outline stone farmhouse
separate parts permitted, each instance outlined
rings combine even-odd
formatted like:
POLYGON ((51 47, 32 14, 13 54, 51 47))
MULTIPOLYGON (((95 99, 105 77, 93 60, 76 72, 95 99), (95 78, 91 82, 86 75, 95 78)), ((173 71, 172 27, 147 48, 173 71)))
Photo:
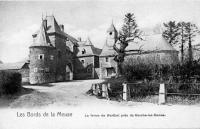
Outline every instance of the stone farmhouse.
MULTIPOLYGON (((154 35, 147 35, 143 37, 143 40, 135 42, 130 42, 127 48, 126 47, 126 52, 125 61, 129 59, 134 60, 138 61, 137 62, 141 61, 145 61, 146 63, 163 64, 174 64, 178 63, 179 59, 178 58, 178 51, 173 48, 162 36, 161 34, 158 34, 154 35)), ((118 43, 117 39, 118 33, 114 25, 112 23, 109 29, 108 27, 106 41, 103 48, 99 58, 100 58, 100 78, 109 78, 116 75, 116 72, 117 64, 114 60, 114 57, 116 53, 114 49, 113 50, 113 46, 115 42, 118 43)))
POLYGON ((81 38, 79 38, 78 43, 79 47, 77 47, 76 57, 74 59, 74 78, 77 79, 84 79, 95 78, 99 78, 99 54, 101 53, 101 49, 94 47, 94 46, 88 37, 86 41, 81 41, 81 38))
MULTIPOLYGON (((30 84, 39 84, 52 82, 63 81, 78 79, 110 78, 116 74, 116 70, 117 64, 113 59, 116 53, 113 48, 114 43, 117 42, 118 37, 118 33, 113 23, 111 25, 106 32, 105 43, 102 50, 95 47, 88 37, 86 41, 82 41, 81 38, 76 39, 68 34, 64 32, 64 25, 59 25, 54 16, 46 16, 42 21, 41 25, 38 31, 32 35, 33 41, 29 48, 30 51, 29 56, 29 80, 30 84)), ((148 62, 153 62, 159 64, 172 64, 178 62, 178 52, 167 42, 162 37, 162 35, 153 35, 145 36, 144 40, 136 43, 128 43, 130 44, 126 49, 126 53, 125 60, 129 59, 138 60, 136 61, 144 60, 148 62)))
POLYGON ((54 16, 47 16, 43 20, 40 28, 33 36, 33 43, 30 47, 30 66, 29 64, 30 70, 30 83, 33 84, 43 83, 68 80, 79 79, 98 78, 98 74, 96 69, 100 68, 99 67, 99 55, 101 50, 93 46, 93 45, 89 38, 85 41, 78 40, 64 32, 64 25, 59 25, 56 20, 54 16))

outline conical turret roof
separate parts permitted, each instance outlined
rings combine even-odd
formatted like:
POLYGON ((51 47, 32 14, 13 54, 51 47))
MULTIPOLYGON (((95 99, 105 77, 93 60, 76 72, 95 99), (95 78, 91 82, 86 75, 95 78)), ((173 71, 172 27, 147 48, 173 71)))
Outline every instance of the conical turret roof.
POLYGON ((107 30, 107 32, 116 32, 117 34, 117 31, 113 23, 111 25, 107 30))
POLYGON ((31 47, 36 46, 52 46, 50 42, 50 40, 47 34, 43 25, 43 23, 40 28, 39 32, 36 38, 36 39, 31 46, 31 47))

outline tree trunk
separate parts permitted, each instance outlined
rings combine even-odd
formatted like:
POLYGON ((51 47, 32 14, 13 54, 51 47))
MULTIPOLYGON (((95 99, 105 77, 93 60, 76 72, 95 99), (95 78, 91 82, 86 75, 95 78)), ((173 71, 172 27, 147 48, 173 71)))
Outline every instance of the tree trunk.
POLYGON ((191 37, 192 36, 189 36, 189 40, 188 45, 189 49, 188 47, 189 61, 189 70, 188 77, 190 82, 191 75, 192 70, 191 72, 192 69, 190 68, 192 68, 193 62, 192 50, 191 37))
POLYGON ((189 64, 190 62, 192 65, 193 58, 192 49, 191 38, 189 35, 189 40, 188 45, 189 49, 188 47, 189 60, 189 64))
POLYGON ((184 58, 184 38, 183 40, 184 36, 183 33, 183 29, 182 27, 181 39, 182 37, 181 42, 181 64, 183 64, 184 58))
POLYGON ((183 41, 181 44, 181 64, 183 64, 184 60, 184 54, 183 41))
POLYGON ((116 77, 120 77, 122 74, 122 67, 121 69, 122 62, 117 62, 116 75, 116 77))

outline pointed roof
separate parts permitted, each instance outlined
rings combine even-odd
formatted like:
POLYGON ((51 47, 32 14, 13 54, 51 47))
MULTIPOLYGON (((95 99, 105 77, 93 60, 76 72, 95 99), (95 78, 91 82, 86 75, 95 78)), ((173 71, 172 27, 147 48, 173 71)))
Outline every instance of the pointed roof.
POLYGON ((85 44, 86 45, 93 45, 89 37, 88 36, 85 44))
POLYGON ((47 33, 54 33, 55 32, 59 34, 63 35, 63 33, 60 28, 60 27, 57 22, 54 16, 53 15, 51 16, 46 16, 45 20, 47 20, 47 33))
MULTIPOLYGON (((78 41, 73 37, 66 33, 62 31, 55 18, 52 14, 51 16, 47 16, 43 19, 46 20, 47 20, 47 27, 46 31, 48 34, 51 33, 55 33, 63 36, 69 39, 69 41, 70 41, 74 44, 75 44, 76 46, 78 41)), ((38 31, 33 34, 34 35, 38 35, 39 31, 38 31)))
POLYGON ((93 46, 93 45, 89 37, 86 37, 88 38, 84 41, 79 41, 78 44, 80 46, 93 46))
POLYGON ((42 23, 38 34, 36 39, 31 46, 31 47, 36 46, 52 46, 50 42, 50 40, 48 36, 46 31, 45 30, 43 23, 42 23))
POLYGON ((86 41, 82 41, 77 43, 79 44, 77 56, 81 57, 79 56, 84 56, 99 55, 101 53, 101 49, 97 48, 94 46, 89 38, 89 36, 86 41))
POLYGON ((113 23, 113 21, 111 25, 107 30, 107 32, 116 32, 117 34, 117 31, 113 23))

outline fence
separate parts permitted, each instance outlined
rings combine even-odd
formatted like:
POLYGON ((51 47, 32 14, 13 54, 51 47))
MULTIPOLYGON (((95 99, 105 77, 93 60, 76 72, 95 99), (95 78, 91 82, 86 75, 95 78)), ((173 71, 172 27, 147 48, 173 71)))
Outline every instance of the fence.
POLYGON ((136 97, 139 95, 143 96, 148 95, 158 95, 158 104, 165 104, 167 101, 167 96, 171 95, 188 96, 199 96, 200 98, 200 83, 157 83, 133 83, 124 83, 118 84, 117 90, 113 90, 111 86, 112 84, 117 85, 113 83, 95 83, 97 84, 92 84, 92 94, 98 96, 100 96, 107 99, 111 99, 109 95, 117 94, 122 97, 120 98, 124 101, 128 101, 132 98, 136 97))

